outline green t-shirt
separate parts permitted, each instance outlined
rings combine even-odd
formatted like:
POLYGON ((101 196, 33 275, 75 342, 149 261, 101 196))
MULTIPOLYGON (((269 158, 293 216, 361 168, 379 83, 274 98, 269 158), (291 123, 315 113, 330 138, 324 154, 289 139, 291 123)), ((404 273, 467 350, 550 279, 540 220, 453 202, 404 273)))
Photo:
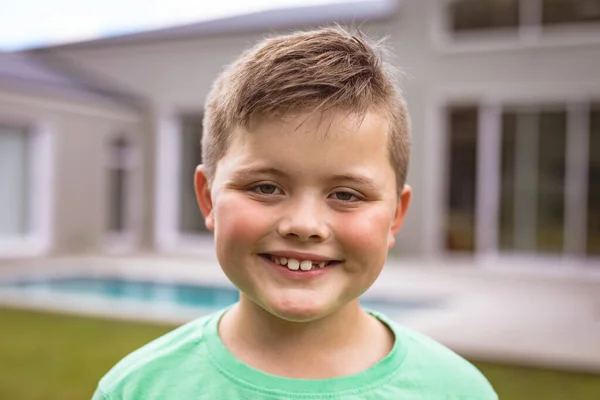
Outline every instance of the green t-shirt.
POLYGON ((378 313, 371 313, 390 327, 395 335, 395 343, 391 352, 377 364, 362 372, 351 376, 321 380, 307 380, 284 378, 264 373, 241 362, 230 353, 219 337, 217 327, 223 311, 198 319, 180 327, 134 352, 117 364, 100 382, 92 400, 243 400, 314 400, 318 399, 373 400, 391 399, 396 400, 497 400, 497 396, 489 383, 475 367, 448 349, 428 338, 390 321, 378 313))

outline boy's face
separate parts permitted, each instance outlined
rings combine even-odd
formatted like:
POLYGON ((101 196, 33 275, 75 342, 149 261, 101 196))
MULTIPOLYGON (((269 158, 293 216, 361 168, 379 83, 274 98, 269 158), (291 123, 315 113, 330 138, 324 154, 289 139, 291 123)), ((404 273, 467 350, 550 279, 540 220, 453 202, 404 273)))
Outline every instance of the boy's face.
POLYGON ((277 317, 291 321, 310 321, 326 316, 353 301, 371 286, 381 271, 410 201, 410 189, 407 185, 398 199, 395 173, 389 161, 388 149, 387 120, 370 111, 359 126, 355 116, 337 112, 329 115, 318 114, 258 121, 249 133, 240 128, 236 131, 226 155, 219 161, 212 184, 209 188, 202 168, 197 168, 196 187, 198 198, 208 229, 214 231, 217 256, 225 273, 247 298, 277 317), (283 257, 289 260, 286 266, 281 265, 283 257))

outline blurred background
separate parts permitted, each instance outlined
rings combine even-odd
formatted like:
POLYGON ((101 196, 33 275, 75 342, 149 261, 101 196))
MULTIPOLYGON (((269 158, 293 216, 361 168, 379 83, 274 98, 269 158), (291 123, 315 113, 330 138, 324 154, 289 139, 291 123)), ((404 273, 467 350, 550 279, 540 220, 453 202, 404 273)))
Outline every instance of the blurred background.
POLYGON ((368 306, 384 311, 407 326, 430 335, 475 363, 489 378, 502 399, 600 399, 600 0, 227 0, 210 4, 190 0, 150 1, 0 0, 0 399, 89 399, 99 378, 122 356, 179 324, 237 301, 237 293, 223 276, 214 257, 212 239, 197 208, 192 183, 194 168, 199 164, 204 99, 218 73, 248 47, 267 35, 335 23, 358 27, 372 38, 387 38, 395 66, 404 71, 400 83, 406 95, 413 125, 413 147, 409 182, 415 192, 413 204, 382 277, 362 299, 368 306))

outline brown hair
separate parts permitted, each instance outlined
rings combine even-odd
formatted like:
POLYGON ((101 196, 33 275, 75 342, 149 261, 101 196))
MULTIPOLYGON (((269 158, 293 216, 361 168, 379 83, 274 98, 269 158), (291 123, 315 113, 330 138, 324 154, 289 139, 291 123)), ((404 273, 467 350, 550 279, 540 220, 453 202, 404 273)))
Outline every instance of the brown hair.
POLYGON ((304 111, 324 111, 341 109, 362 115, 371 110, 382 111, 389 121, 390 161, 396 172, 398 191, 402 190, 406 179, 410 149, 410 123, 404 98, 396 88, 394 77, 388 64, 383 61, 381 53, 386 53, 382 43, 369 43, 360 32, 353 34, 339 27, 294 33, 267 39, 245 52, 218 77, 207 99, 204 120, 204 132, 202 141, 203 163, 210 182, 214 176, 217 163, 226 153, 234 129, 241 126, 247 129, 252 119, 261 116, 275 116, 304 111))

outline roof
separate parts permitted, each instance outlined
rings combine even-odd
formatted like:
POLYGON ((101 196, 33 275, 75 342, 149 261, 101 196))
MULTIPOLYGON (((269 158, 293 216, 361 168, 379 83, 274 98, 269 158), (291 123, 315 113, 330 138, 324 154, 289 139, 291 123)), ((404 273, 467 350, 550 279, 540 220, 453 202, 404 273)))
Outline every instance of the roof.
POLYGON ((132 44, 149 41, 157 41, 220 35, 308 26, 314 26, 333 22, 359 24, 368 21, 386 19, 392 17, 398 9, 401 0, 350 0, 344 3, 328 4, 275 9, 239 15, 168 28, 72 43, 47 46, 30 50, 58 49, 83 47, 103 45, 117 45, 132 44))
POLYGON ((10 53, 0 52, 0 86, 7 87, 16 87, 43 90, 81 95, 115 101, 121 104, 135 105, 139 103, 139 99, 127 93, 116 90, 106 82, 102 82, 85 75, 64 63, 53 62, 49 57, 42 57, 34 54, 20 53, 10 53))
POLYGON ((83 89, 82 85, 74 79, 56 71, 45 67, 34 60, 32 56, 18 53, 0 53, 0 80, 8 79, 17 81, 40 84, 47 86, 56 86, 80 89, 83 89))

